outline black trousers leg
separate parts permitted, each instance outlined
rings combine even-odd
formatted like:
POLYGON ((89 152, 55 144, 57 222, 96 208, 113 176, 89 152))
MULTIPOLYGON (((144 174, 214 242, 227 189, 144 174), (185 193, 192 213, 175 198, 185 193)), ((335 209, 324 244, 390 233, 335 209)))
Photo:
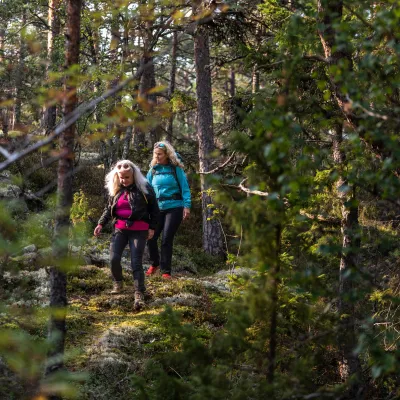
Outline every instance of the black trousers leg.
POLYGON ((118 282, 123 280, 122 271, 121 260, 123 251, 127 244, 129 239, 127 235, 120 231, 116 231, 112 236, 110 246, 110 259, 111 271, 113 280, 118 282))
POLYGON ((157 267, 160 265, 160 259, 158 247, 158 239, 164 229, 165 217, 166 216, 165 211, 160 211, 156 229, 153 238, 147 241, 147 245, 149 253, 150 262, 152 266, 157 267))
POLYGON ((171 265, 172 259, 173 243, 174 237, 182 221, 183 217, 183 208, 181 207, 166 210, 165 220, 161 243, 161 260, 160 264, 162 273, 171 273, 171 265))
POLYGON ((143 266, 142 262, 144 250, 146 245, 146 241, 148 233, 148 231, 129 231, 129 241, 131 257, 131 267, 133 276, 134 284, 134 288, 135 292, 145 292, 144 275, 143 266))

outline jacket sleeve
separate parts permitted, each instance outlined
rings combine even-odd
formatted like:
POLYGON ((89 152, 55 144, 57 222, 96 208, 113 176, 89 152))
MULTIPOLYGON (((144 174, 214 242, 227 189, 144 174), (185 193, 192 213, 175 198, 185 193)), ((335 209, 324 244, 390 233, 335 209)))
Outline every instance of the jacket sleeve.
POLYGON ((106 206, 98 222, 98 226, 99 225, 105 226, 110 219, 111 217, 111 206, 112 202, 111 201, 111 197, 110 197, 106 206))
POLYGON ((148 192, 147 197, 148 201, 149 223, 149 229, 150 229, 154 230, 158 224, 159 210, 158 204, 155 193, 151 185, 149 183, 148 185, 148 192))
POLYGON ((190 208, 191 206, 191 194, 187 178, 185 173, 182 168, 178 167, 176 169, 177 178, 181 187, 182 192, 182 196, 185 208, 190 208))

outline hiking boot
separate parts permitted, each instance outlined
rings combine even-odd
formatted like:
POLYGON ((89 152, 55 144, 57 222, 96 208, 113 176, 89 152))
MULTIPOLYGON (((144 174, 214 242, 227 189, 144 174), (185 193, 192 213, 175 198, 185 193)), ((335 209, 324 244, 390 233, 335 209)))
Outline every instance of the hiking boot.
POLYGON ((135 297, 134 304, 134 309, 137 311, 141 309, 145 305, 144 300, 144 294, 141 292, 135 292, 134 299, 135 297))
POLYGON ((113 284, 113 288, 110 293, 113 294, 118 294, 122 292, 123 286, 123 282, 121 281, 115 281, 113 284))
POLYGON ((171 275, 168 273, 164 273, 163 275, 162 273, 162 278, 167 280, 172 279, 171 275))
POLYGON ((151 266, 150 266, 148 270, 147 270, 145 274, 148 276, 153 275, 157 272, 158 268, 159 267, 151 266))

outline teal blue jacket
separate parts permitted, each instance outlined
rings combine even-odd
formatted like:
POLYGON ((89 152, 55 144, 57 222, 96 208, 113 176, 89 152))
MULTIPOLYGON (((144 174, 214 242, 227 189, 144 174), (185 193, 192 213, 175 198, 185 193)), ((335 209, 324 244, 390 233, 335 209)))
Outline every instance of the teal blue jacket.
POLYGON ((191 194, 187 178, 182 168, 175 166, 177 179, 175 178, 172 165, 165 165, 157 164, 151 168, 147 174, 147 179, 152 186, 156 194, 160 210, 164 210, 178 207, 191 208, 191 194), (180 193, 182 196, 182 200, 169 199, 165 200, 159 198, 167 198, 180 193), (180 189, 177 181, 179 181, 180 189))

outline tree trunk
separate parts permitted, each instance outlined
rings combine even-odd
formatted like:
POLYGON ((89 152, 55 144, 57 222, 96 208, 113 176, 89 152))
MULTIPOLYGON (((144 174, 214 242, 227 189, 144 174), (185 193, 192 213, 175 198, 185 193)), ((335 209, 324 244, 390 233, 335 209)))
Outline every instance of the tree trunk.
POLYGON ((255 94, 259 92, 260 88, 260 78, 257 65, 256 63, 253 67, 252 74, 252 94, 255 94))
POLYGON ((123 142, 122 157, 122 159, 127 159, 129 156, 130 145, 132 140, 132 130, 133 130, 132 126, 128 126, 126 130, 125 135, 123 142))
POLYGON ((1 120, 3 136, 5 138, 9 137, 8 136, 9 122, 8 111, 7 107, 3 107, 1 110, 1 120))
MULTIPOLYGON (((3 134, 3 135, 6 139, 8 135, 8 115, 7 108, 5 107, 1 107, 0 109, 1 127, 3 134)), ((4 61, 4 46, 5 34, 5 30, 4 28, 0 28, 0 63, 2 64, 4 61)), ((6 99, 1 97, 0 101, 4 101, 6 99)))
MULTIPOLYGON (((171 57, 171 62, 170 79, 168 93, 169 98, 171 102, 171 100, 175 90, 176 78, 177 62, 178 40, 178 36, 177 31, 173 31, 173 39, 171 57)), ((174 119, 173 110, 171 110, 171 115, 169 118, 167 128, 167 140, 172 144, 173 136, 173 123, 174 119)))
POLYGON ((277 332, 279 303, 278 300, 278 289, 280 282, 280 276, 279 278, 280 271, 281 243, 282 229, 281 225, 276 226, 275 238, 275 264, 271 272, 270 285, 271 283, 271 319, 270 324, 269 347, 269 360, 267 374, 267 379, 270 384, 272 384, 274 380, 276 365, 277 332))
MULTIPOLYGON (((146 115, 152 115, 158 98, 153 94, 149 93, 151 89, 155 88, 156 84, 155 73, 155 67, 153 61, 153 40, 154 6, 148 9, 150 15, 146 24, 146 29, 144 35, 144 52, 142 60, 143 64, 151 63, 144 70, 140 82, 139 93, 144 105, 143 114, 144 112, 144 120, 146 115)), ((157 127, 150 127, 149 132, 149 144, 152 149, 154 145, 158 140, 157 131, 157 127)))
MULTIPOLYGON (((213 121, 212 94, 210 63, 209 36, 205 27, 201 24, 197 26, 194 36, 194 55, 196 74, 197 116, 197 131, 199 143, 199 162, 200 172, 206 172, 210 170, 211 161, 210 157, 215 148, 214 143, 213 121)), ((220 223, 213 215, 213 203, 211 193, 211 188, 206 179, 206 175, 202 174, 200 175, 202 199, 203 239, 203 248, 208 254, 215 255, 221 255, 225 254, 223 242, 223 235, 220 223)))
MULTIPOLYGON (((23 90, 24 76, 25 63, 26 51, 26 45, 23 31, 25 30, 23 28, 20 33, 20 40, 19 57, 18 66, 16 71, 15 82, 15 102, 14 106, 13 129, 14 129, 15 124, 21 124, 21 115, 23 90)), ((23 8, 22 21, 22 26, 25 27, 26 23, 26 10, 27 9, 23 8)))
MULTIPOLYGON (((339 373, 343 382, 347 382, 351 376, 357 379, 352 383, 349 392, 350 399, 360 398, 359 392, 361 387, 360 383, 362 371, 361 364, 358 356, 353 353, 357 343, 354 302, 350 299, 355 288, 352 274, 355 270, 357 265, 357 250, 360 246, 360 229, 358 219, 358 207, 355 202, 354 189, 342 190, 350 184, 341 176, 337 183, 338 196, 340 201, 342 217, 341 223, 342 241, 342 252, 340 262, 339 287, 339 305, 338 309, 339 313, 340 323, 338 334, 339 360, 339 373)), ((336 166, 341 170, 344 166, 346 161, 344 152, 342 149, 343 125, 339 123, 336 127, 336 131, 333 141, 333 156, 336 166)))
MULTIPOLYGON (((74 144, 75 124, 73 124, 60 135, 60 151, 61 155, 58 166, 58 178, 57 201, 53 250, 54 260, 61 262, 65 260, 68 254, 68 233, 70 225, 70 211, 72 203, 72 181, 74 161, 74 144)), ((67 302, 66 287, 66 276, 59 264, 51 268, 50 275, 51 292, 50 297, 50 306, 54 309, 59 309, 63 310, 62 314, 51 315, 49 333, 49 340, 51 344, 49 355, 50 359, 46 371, 46 375, 63 368, 63 358, 66 332, 65 315, 67 302)), ((80 20, 81 0, 67 0, 67 9, 66 60, 65 66, 68 68, 79 63, 80 20)), ((77 105, 76 87, 66 80, 65 87, 66 95, 64 105, 64 115, 68 115, 77 105)))
MULTIPOLYGON (((108 171, 112 165, 116 162, 119 156, 119 151, 120 137, 122 130, 119 125, 115 125, 114 123, 109 123, 107 129, 108 132, 114 132, 113 136, 100 142, 100 155, 106 171, 108 171)), ((121 41, 119 19, 119 15, 116 8, 115 10, 114 8, 111 23, 110 57, 111 67, 114 72, 117 71, 120 64, 118 61, 119 53, 119 49, 121 41)), ((115 108, 121 101, 120 95, 115 95, 110 101, 108 108, 108 114, 110 115, 114 112, 115 108)), ((115 78, 110 81, 107 88, 111 89, 117 85, 120 78, 120 74, 116 74, 115 78)))
MULTIPOLYGON (((58 70, 57 61, 57 53, 55 45, 57 39, 60 34, 61 27, 58 9, 60 5, 60 0, 49 0, 48 20, 48 24, 50 28, 48 32, 47 50, 47 54, 48 62, 46 69, 46 73, 47 81, 49 78, 49 73, 58 70)), ((43 127, 45 136, 46 135, 50 134, 56 123, 57 113, 57 106, 53 104, 44 109, 43 122, 43 127)))
POLYGON ((3 63, 4 61, 4 48, 5 34, 6 32, 4 28, 0 28, 0 63, 3 63))
MULTIPOLYGON (((359 358, 354 353, 357 341, 357 336, 355 330, 355 324, 354 305, 351 300, 353 288, 351 272, 355 270, 356 265, 356 248, 360 247, 359 238, 358 209, 355 202, 353 190, 343 190, 349 183, 341 176, 337 183, 338 191, 342 212, 342 254, 340 262, 339 295, 339 313, 340 323, 338 337, 338 343, 340 358, 339 372, 343 381, 347 382, 350 377, 355 378, 350 385, 348 396, 353 399, 359 398, 361 386, 362 370, 359 358)), ((330 64, 337 64, 345 58, 349 60, 349 71, 352 64, 351 56, 346 48, 337 45, 335 26, 341 22, 343 10, 343 1, 318 0, 318 10, 322 28, 319 33, 326 58, 330 60, 330 64)), ((336 125, 333 150, 333 155, 335 163, 339 169, 343 168, 345 163, 345 155, 341 147, 343 130, 343 123, 336 125)), ((347 101, 341 91, 342 82, 340 78, 329 76, 333 95, 337 105, 341 110, 345 112, 347 101)))
POLYGON ((236 93, 236 82, 235 71, 232 67, 230 70, 229 88, 229 94, 231 98, 235 97, 236 93))

